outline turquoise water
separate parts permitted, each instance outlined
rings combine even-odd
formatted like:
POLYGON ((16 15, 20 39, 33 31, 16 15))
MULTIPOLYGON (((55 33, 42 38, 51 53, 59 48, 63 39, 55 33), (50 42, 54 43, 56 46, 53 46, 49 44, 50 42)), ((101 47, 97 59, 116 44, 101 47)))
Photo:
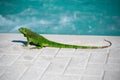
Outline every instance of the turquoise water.
POLYGON ((16 30, 20 27, 26 27, 31 29, 36 32, 44 34, 61 34, 80 35, 105 35, 120 36, 120 9, 119 4, 120 6, 120 1, 118 0, 0 0, 0 33, 18 33, 18 30, 16 30))

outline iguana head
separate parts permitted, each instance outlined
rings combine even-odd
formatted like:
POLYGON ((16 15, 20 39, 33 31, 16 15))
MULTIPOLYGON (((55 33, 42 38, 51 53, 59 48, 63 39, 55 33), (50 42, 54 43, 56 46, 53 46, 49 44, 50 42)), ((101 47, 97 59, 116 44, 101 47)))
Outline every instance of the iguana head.
POLYGON ((19 31, 23 34, 25 35, 23 36, 26 36, 29 30, 29 29, 21 27, 20 29, 19 27, 19 31))

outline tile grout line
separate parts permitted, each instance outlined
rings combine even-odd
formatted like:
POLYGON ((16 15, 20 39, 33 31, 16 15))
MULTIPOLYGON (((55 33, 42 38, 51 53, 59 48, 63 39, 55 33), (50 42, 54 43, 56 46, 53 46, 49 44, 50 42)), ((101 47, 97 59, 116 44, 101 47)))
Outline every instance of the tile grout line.
POLYGON ((42 49, 43 50, 36 52, 38 53, 34 58, 32 62, 33 63, 36 61, 39 56, 44 50, 42 49))
POLYGON ((89 62, 92 54, 93 53, 89 52, 89 56, 86 64, 85 69, 87 69, 89 62))
POLYGON ((14 65, 17 60, 22 56, 20 54, 15 60, 15 61, 10 64, 10 66, 14 65))
MULTIPOLYGON (((72 57, 70 57, 70 59, 67 64, 63 72, 63 75, 65 75, 65 72, 70 64, 71 60, 72 62, 72 57)), ((76 51, 76 48, 73 53, 74 55, 76 51)))
MULTIPOLYGON (((22 73, 20 78, 18 79, 21 80, 23 76, 31 67, 32 66, 28 67, 27 68, 23 73, 22 73)), ((33 59, 32 64, 34 61, 33 59)), ((40 54, 42 52, 41 50, 40 54)), ((24 52, 21 54, 22 55, 24 52)))
POLYGON ((6 71, 3 71, 1 75, 0 74, 0 78, 4 75, 6 71))
POLYGON ((102 76, 101 80, 104 80, 105 71, 104 70, 102 76))
MULTIPOLYGON (((39 51, 37 51, 37 52, 30 62, 31 62, 31 65, 30 66, 26 66, 26 61, 25 63, 21 62, 22 63, 17 63, 17 62, 21 56, 22 56, 25 51, 24 50, 23 52, 21 48, 21 53, 19 55, 18 53, 19 49, 18 51, 13 48, 14 46, 14 44, 12 45, 9 47, 7 48, 11 49, 11 51, 10 53, 12 54, 7 54, 9 50, 6 53, 6 55, 16 55, 12 57, 14 58, 12 62, 10 62, 10 65, 8 62, 8 66, 6 65, 3 66, 7 67, 16 66, 14 67, 18 66, 22 66, 23 67, 21 72, 20 70, 19 78, 18 76, 17 79, 18 80, 22 80, 34 64, 39 58, 40 56, 41 58, 41 53, 43 53, 42 51, 46 50, 44 49, 43 49, 39 51), (16 53, 12 53, 13 51, 16 53), (12 48, 10 47, 12 46, 12 48)), ((103 62, 101 63, 106 66, 106 64, 108 64, 110 58, 111 60, 110 54, 112 50, 113 52, 113 48, 116 49, 117 47, 114 48, 114 47, 112 48, 108 48, 107 51, 100 52, 102 51, 102 50, 98 51, 100 50, 97 51, 89 52, 86 59, 84 63, 85 63, 84 67, 83 68, 84 70, 89 69, 89 64, 91 63, 89 63, 93 57, 93 54, 94 53, 98 53, 104 53, 105 56, 103 57, 105 57, 103 62)), ((64 59, 68 61, 65 62, 65 65, 63 69, 62 70, 62 76, 59 77, 61 77, 68 75, 68 78, 70 74, 70 76, 80 76, 80 79, 78 80, 82 80, 87 78, 86 77, 85 75, 85 78, 83 78, 84 76, 84 73, 80 74, 82 75, 76 74, 72 74, 70 73, 68 74, 66 73, 71 64, 71 63, 74 57, 75 58, 79 58, 80 57, 74 54, 71 56, 72 55, 68 56, 70 55, 63 56, 65 55, 61 56, 60 55, 61 59, 66 58, 64 59)), ((39 73, 36 80, 43 80, 46 75, 49 75, 51 74, 46 74, 48 70, 51 66, 52 62, 50 61, 46 64, 48 65, 43 66, 41 74, 40 75, 40 71, 39 73)), ((105 79, 107 74, 105 68, 104 68, 101 70, 101 65, 100 67, 100 74, 99 76, 97 75, 87 75, 87 77, 96 77, 96 76, 100 78, 98 79, 103 80, 105 79)), ((52 55, 53 60, 55 58, 59 58, 59 56, 58 56, 61 51, 64 49, 61 48, 55 49, 56 50, 54 54, 55 55, 52 55)), ((2 73, 2 77, 4 75, 6 71, 0 73, 2 73)), ((97 69, 98 71, 99 69, 99 64, 97 69)), ((69 78, 71 79, 75 80, 74 77, 73 78, 69 78)), ((8 78, 10 76, 12 76, 8 74, 8 78)), ((47 80, 48 79, 50 78, 47 76, 47 80)), ((105 67, 108 68, 109 68, 109 66, 105 67)), ((72 52, 74 53, 74 52, 76 49, 72 52)), ((34 70, 36 71, 39 69, 35 70, 37 69, 34 70)), ((94 67, 91 68, 94 69, 94 67)), ((48 53, 47 56, 48 58, 48 53)), ((114 63, 113 61, 112 64, 114 63)), ((120 49, 119 47, 118 49, 120 49)), ((84 53, 86 53, 85 51, 84 53)), ((113 59, 115 59, 114 57, 113 59)), ((74 66, 76 66, 75 64, 74 66)), ((19 69, 21 70, 21 68, 19 69)), ((59 75, 58 73, 57 75, 59 75)), ((53 77, 55 77, 54 75, 53 77)), ((33 52, 34 54, 34 51, 33 52)), ((49 51, 48 52, 49 54, 49 51)), ((117 63, 118 65, 118 62, 117 63)), ((86 75, 86 72, 85 74, 86 75)))
POLYGON ((43 72, 41 76, 40 77, 39 76, 37 80, 42 80, 43 77, 45 73, 48 69, 49 67, 52 63, 50 62, 47 67, 43 72))
MULTIPOLYGON (((18 55, 18 57, 16 59, 10 66, 15 64, 16 61, 21 57, 24 52, 25 51, 21 51, 19 55, 17 54, 10 54, 13 55, 18 55)), ((15 46, 15 45, 14 44, 14 46, 15 46)))
MULTIPOLYGON (((28 67, 27 68, 23 73, 22 73, 20 78, 17 80, 21 80, 23 76, 31 67, 32 66, 28 67)), ((32 63, 37 59, 38 55, 36 55, 36 59, 32 61, 32 63)), ((39 54, 42 53, 43 49, 40 53, 38 51, 39 54)))
MULTIPOLYGON (((45 73, 48 69, 49 67, 52 63, 50 62, 47 67, 44 71, 40 77, 39 76, 37 80, 41 80, 45 73)), ((60 47, 56 53, 53 58, 55 58, 57 54, 58 54, 61 49, 60 47)), ((42 49, 41 54, 43 51, 42 49)))
MULTIPOLYGON (((28 67, 27 68, 23 73, 22 73, 20 78, 18 79, 21 80, 23 76, 31 67, 32 66, 28 67)), ((34 61, 33 59, 32 64, 34 61)), ((40 54, 42 52, 41 50, 40 54)))
POLYGON ((24 69, 24 71, 21 75, 18 80, 21 80, 23 76, 30 68, 31 67, 27 67, 25 71, 24 69))
MULTIPOLYGON (((31 67, 27 67, 27 69, 22 73, 20 78, 18 79, 21 80, 23 76, 31 67)), ((40 54, 36 55, 36 57, 32 62, 33 64, 36 60, 38 56, 39 58, 39 55, 45 50, 41 50, 40 53, 38 52, 40 54)), ((40 80, 41 79, 43 75, 44 75, 47 70, 47 69, 50 65, 52 63, 49 63, 47 68, 46 69, 43 73, 41 77, 40 76, 40 80)), ((39 78, 38 78, 38 79, 39 79, 39 78)))
POLYGON ((66 66, 62 74, 65 75, 65 72, 70 64, 70 63, 72 60, 72 58, 70 58, 70 59, 66 65, 66 66))
MULTIPOLYGON (((109 57, 110 49, 107 49, 107 52, 105 53, 107 53, 105 61, 103 65, 107 64, 109 57)), ((105 71, 103 69, 103 73, 101 77, 101 80, 104 80, 105 71)))
MULTIPOLYGON (((21 80, 24 74, 28 71, 30 67, 26 67, 26 68, 23 73, 22 73, 18 79, 19 80, 21 80)), ((24 52, 24 50, 21 54, 16 60, 13 64, 14 66, 14 64, 17 60, 18 59, 21 57, 24 52)))
MULTIPOLYGON (((84 69, 85 71, 87 69, 88 65, 89 62, 92 54, 93 53, 89 52, 89 56, 85 67, 84 69)), ((81 80, 83 80, 84 75, 84 71, 83 71, 81 75, 81 80)))
POLYGON ((59 48, 55 55, 52 57, 55 58, 61 49, 62 48, 59 48))
POLYGON ((12 65, 14 65, 17 60, 21 57, 24 52, 25 51, 21 52, 21 53, 18 57, 13 63, 12 65))
POLYGON ((108 49, 106 58, 104 64, 107 64, 109 58, 110 52, 111 49, 108 49))

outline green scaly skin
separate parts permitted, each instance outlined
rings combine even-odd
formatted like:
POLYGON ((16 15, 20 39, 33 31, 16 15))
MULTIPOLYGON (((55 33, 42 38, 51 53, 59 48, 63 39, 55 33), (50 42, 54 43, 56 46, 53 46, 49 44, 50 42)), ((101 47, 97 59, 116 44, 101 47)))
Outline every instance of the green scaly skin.
POLYGON ((110 41, 104 40, 110 44, 107 46, 82 46, 74 45, 64 44, 52 41, 51 41, 40 35, 34 32, 29 29, 25 28, 19 28, 19 30, 27 39, 27 43, 25 45, 27 46, 31 43, 35 45, 37 48, 50 47, 63 48, 73 48, 77 49, 75 48, 86 49, 95 49, 102 48, 106 48, 112 45, 112 43, 110 41))

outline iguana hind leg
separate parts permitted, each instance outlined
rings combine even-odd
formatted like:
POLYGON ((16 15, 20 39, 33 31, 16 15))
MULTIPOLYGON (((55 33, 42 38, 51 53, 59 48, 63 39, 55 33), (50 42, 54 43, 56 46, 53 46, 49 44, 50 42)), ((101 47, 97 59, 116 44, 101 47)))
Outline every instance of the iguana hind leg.
POLYGON ((43 46, 35 46, 39 49, 43 48, 43 46))

